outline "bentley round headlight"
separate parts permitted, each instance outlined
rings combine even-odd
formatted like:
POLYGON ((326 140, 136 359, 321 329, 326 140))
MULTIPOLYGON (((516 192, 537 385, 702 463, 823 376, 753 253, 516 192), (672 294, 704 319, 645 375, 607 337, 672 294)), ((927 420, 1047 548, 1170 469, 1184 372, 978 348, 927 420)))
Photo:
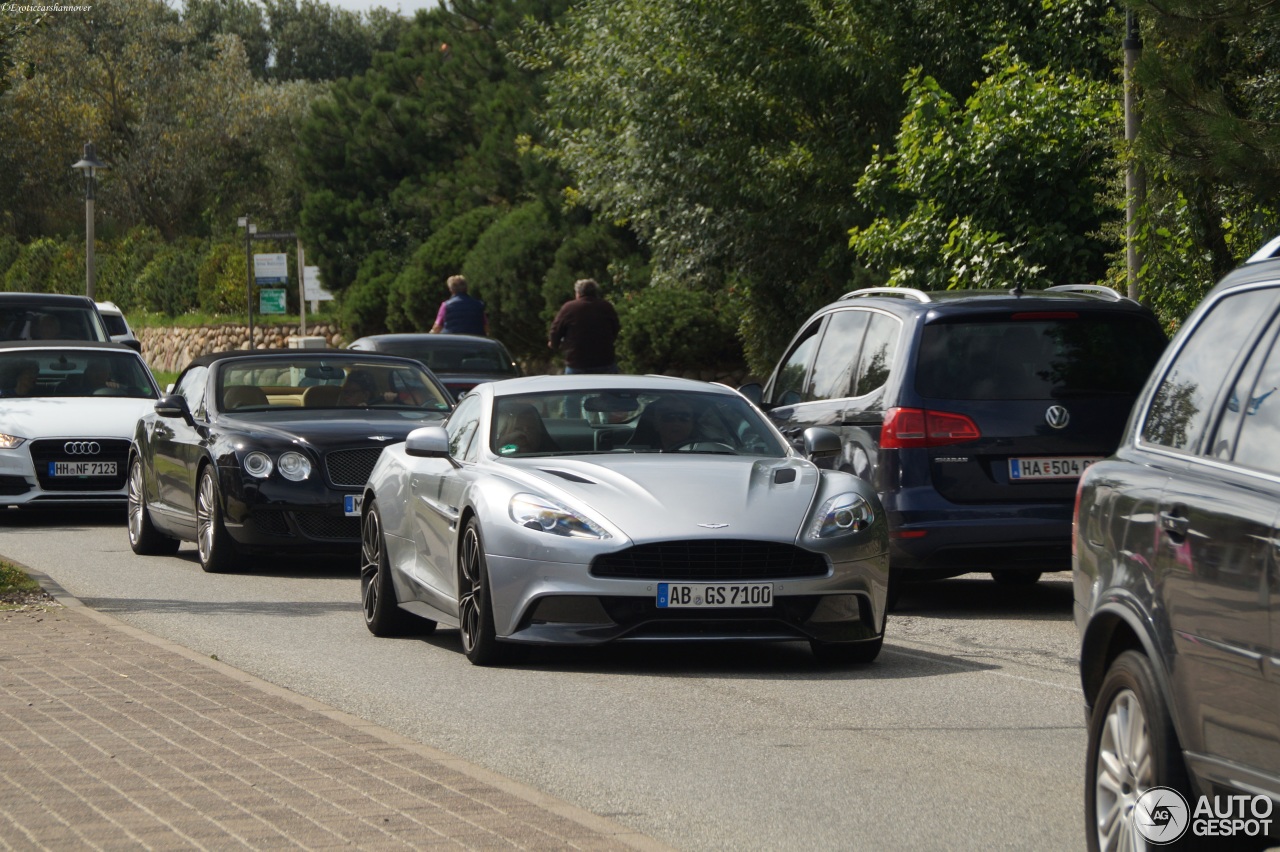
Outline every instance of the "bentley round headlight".
POLYGON ((306 479, 311 474, 311 462, 305 455, 294 451, 284 452, 279 458, 278 465, 281 475, 285 478, 292 481, 300 481, 306 479))
POLYGON ((267 478, 271 473, 274 466, 270 457, 265 453, 258 451, 254 451, 244 457, 243 465, 246 472, 252 476, 259 478, 267 478))

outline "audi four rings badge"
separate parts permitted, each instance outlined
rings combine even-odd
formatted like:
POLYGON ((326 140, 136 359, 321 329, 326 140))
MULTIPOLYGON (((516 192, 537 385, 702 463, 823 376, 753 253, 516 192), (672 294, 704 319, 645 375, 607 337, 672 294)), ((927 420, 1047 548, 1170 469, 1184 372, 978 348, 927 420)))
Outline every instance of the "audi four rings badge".
POLYGON ((74 455, 93 455, 101 452, 101 447, 99 443, 95 441, 69 441, 64 444, 63 449, 67 454, 74 455))
POLYGON ((1058 405, 1053 405, 1048 408, 1046 412, 1045 418, 1047 422, 1052 428, 1059 429, 1065 428, 1069 424, 1070 416, 1068 411, 1065 407, 1058 405))

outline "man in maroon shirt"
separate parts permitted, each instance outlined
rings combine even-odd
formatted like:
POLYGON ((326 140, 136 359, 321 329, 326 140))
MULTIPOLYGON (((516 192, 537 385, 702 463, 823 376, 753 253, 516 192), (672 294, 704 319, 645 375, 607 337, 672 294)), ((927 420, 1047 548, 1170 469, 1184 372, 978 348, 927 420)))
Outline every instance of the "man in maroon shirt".
POLYGON ((574 283, 575 298, 564 304, 551 324, 548 345, 553 350, 560 348, 565 353, 565 374, 598 374, 619 372, 614 351, 614 344, 620 329, 618 315, 610 302, 601 297, 598 283, 592 279, 583 279, 574 283))

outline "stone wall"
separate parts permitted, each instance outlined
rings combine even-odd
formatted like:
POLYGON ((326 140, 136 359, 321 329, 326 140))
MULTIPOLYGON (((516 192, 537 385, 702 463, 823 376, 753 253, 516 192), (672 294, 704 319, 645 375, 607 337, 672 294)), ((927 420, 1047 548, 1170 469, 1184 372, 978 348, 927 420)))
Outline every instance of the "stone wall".
MULTIPOLYGON (((186 328, 172 327, 159 327, 135 329, 135 333, 142 343, 142 354, 153 371, 180 372, 193 358, 206 353, 249 348, 248 325, 226 324, 214 326, 186 328)), ((288 337, 299 335, 299 325, 253 325, 254 349, 288 348, 288 337)), ((330 347, 341 348, 347 343, 335 325, 307 323, 307 337, 324 337, 330 347)))

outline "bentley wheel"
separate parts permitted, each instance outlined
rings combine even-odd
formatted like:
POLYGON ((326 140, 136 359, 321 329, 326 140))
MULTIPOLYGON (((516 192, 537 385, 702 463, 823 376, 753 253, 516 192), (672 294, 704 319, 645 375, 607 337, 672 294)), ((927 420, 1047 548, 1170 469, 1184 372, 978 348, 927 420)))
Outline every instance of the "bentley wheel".
POLYGON ((1126 850, 1147 848, 1145 839, 1136 832, 1134 809, 1145 790, 1160 786, 1174 788, 1190 803, 1189 782, 1176 733, 1149 659, 1141 653, 1128 650, 1117 657, 1106 674, 1089 722, 1086 779, 1086 837, 1090 850, 1126 850))
POLYGON ((430 633, 436 629, 436 622, 417 618, 399 607, 392 579, 380 514, 374 503, 366 508, 361 527, 361 568, 360 573, 363 615, 366 625, 371 633, 380 637, 401 635, 416 628, 417 632, 430 633))
POLYGON ((142 464, 139 457, 134 456, 130 463, 127 485, 127 525, 129 541, 133 551, 140 555, 170 555, 177 552, 180 542, 159 532, 152 524, 147 506, 143 480, 142 464))
POLYGON ((208 465, 201 472, 196 495, 196 517, 198 553, 202 569, 211 573, 225 572, 233 569, 236 556, 234 545, 224 526, 220 496, 213 465, 208 465))
POLYGON ((486 561, 478 522, 474 518, 468 522, 463 536, 459 564, 459 627, 464 651, 471 662, 479 666, 497 665, 510 660, 510 648, 497 641, 486 561))

